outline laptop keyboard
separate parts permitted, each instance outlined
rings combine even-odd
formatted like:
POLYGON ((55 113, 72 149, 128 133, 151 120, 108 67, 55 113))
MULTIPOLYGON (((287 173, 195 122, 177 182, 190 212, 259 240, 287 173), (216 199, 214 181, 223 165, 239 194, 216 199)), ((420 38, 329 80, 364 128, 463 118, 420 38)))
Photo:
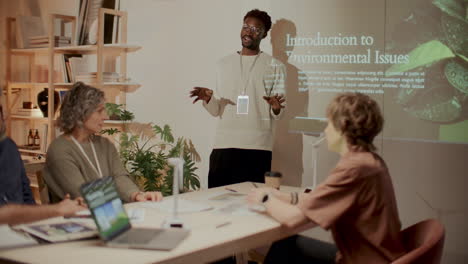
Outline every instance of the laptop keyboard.
POLYGON ((120 236, 116 238, 113 242, 118 243, 141 244, 146 244, 153 240, 158 233, 162 232, 162 230, 153 229, 135 228, 136 229, 131 229, 126 232, 120 236))

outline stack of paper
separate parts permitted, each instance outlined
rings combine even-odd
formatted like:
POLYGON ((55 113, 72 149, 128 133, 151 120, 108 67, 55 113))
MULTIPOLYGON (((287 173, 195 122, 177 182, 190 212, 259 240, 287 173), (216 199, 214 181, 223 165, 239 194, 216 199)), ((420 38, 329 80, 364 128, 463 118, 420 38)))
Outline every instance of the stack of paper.
MULTIPOLYGON (((96 83, 97 81, 97 72, 82 72, 75 76, 75 81, 80 81, 86 83, 96 83)), ((120 75, 116 72, 102 72, 102 76, 103 82, 118 82, 119 80, 120 75)))

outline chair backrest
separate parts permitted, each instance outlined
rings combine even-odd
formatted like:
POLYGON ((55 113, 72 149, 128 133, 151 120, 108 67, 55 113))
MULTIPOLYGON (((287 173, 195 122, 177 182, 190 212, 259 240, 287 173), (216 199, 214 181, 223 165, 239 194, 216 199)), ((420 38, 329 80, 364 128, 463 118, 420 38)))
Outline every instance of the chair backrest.
POLYGON ((438 221, 434 219, 429 219, 417 223, 401 231, 402 239, 407 252, 407 253, 393 262, 391 264, 440 264, 444 242, 445 232, 443 225, 438 221))

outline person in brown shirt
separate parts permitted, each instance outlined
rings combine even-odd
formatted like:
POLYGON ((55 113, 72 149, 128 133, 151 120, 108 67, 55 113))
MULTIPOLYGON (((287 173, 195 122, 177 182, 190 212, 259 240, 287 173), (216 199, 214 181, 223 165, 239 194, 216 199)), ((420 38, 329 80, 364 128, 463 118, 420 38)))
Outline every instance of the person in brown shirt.
POLYGON ((329 105, 327 109, 328 124, 325 133, 329 149, 340 154, 341 158, 326 180, 311 192, 302 194, 292 193, 283 193, 275 189, 265 188, 254 189, 248 196, 249 203, 260 203, 264 205, 268 214, 287 227, 293 228, 311 222, 331 231, 338 250, 336 257, 330 256, 333 251, 329 246, 319 245, 310 238, 296 236, 274 243, 264 263, 389 263, 405 253, 399 233, 401 228, 394 191, 388 169, 381 157, 374 152, 373 140, 383 127, 383 119, 376 102, 366 95, 358 93, 345 93, 337 96, 329 105))

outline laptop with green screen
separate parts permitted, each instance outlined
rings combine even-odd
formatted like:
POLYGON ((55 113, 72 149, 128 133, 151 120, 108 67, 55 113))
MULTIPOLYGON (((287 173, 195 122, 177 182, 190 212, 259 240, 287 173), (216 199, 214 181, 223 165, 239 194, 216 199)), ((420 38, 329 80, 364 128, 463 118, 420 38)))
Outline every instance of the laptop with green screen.
POLYGON ((185 229, 171 228, 170 229, 156 228, 152 229, 148 228, 133 228, 117 191, 112 177, 105 177, 100 179, 86 183, 81 186, 81 193, 87 203, 97 227, 100 236, 108 246, 116 247, 135 248, 165 250, 170 250, 174 248, 184 240, 189 234, 189 230, 185 229))

